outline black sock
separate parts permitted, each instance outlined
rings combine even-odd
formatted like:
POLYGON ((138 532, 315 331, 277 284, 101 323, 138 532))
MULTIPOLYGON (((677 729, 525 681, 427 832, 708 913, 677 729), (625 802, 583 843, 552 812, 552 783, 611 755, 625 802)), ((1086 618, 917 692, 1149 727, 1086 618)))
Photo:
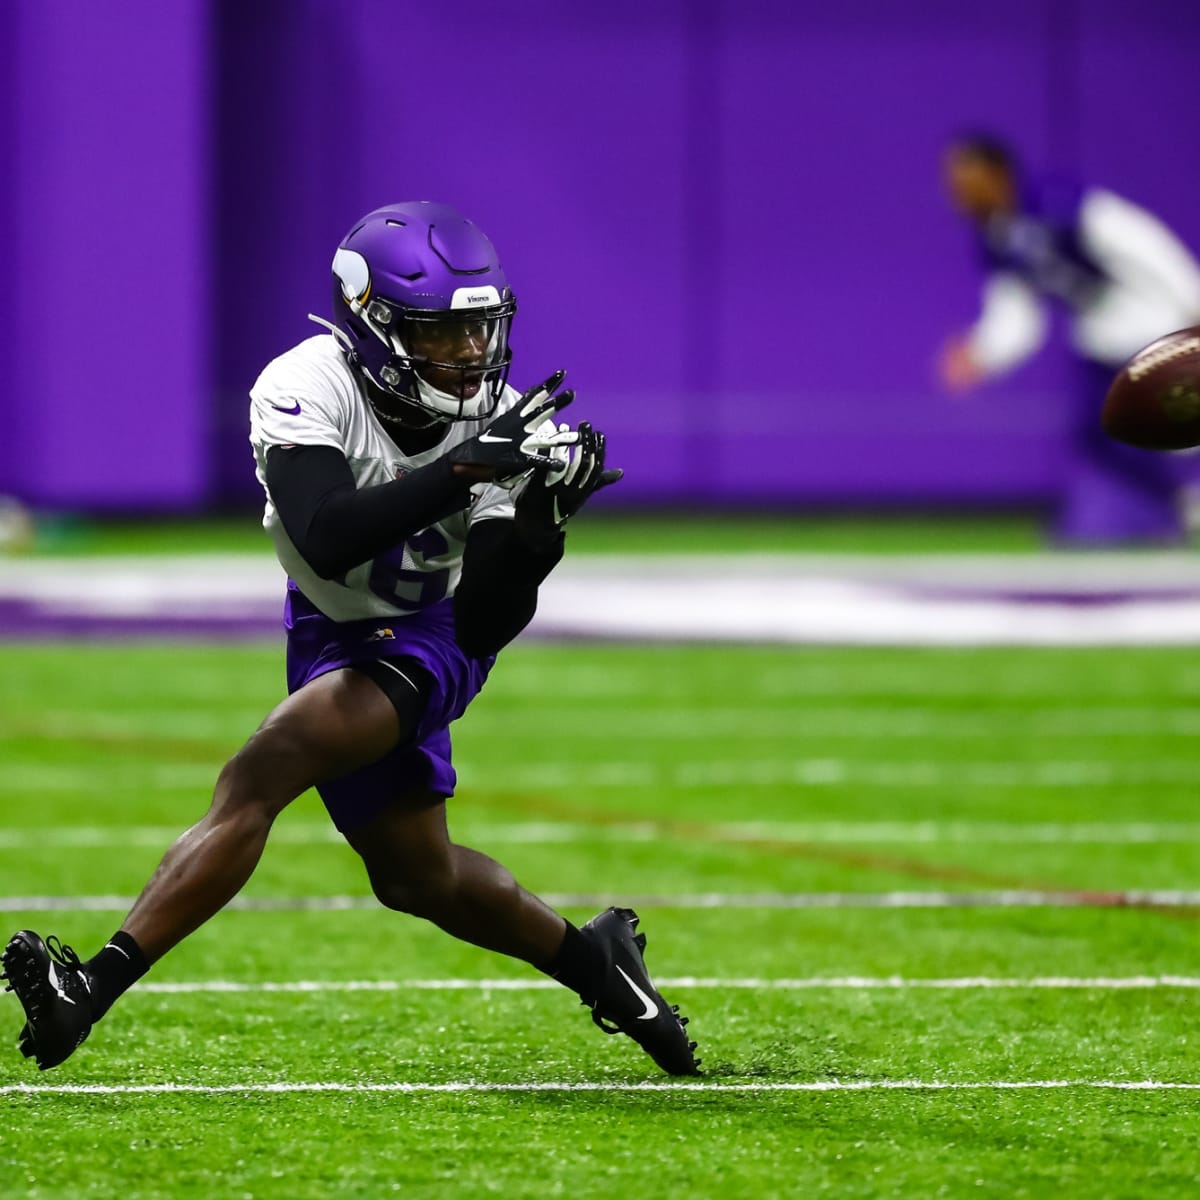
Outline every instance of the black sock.
POLYGON ((99 953, 83 964, 89 980, 93 1021, 99 1020, 119 997, 149 970, 150 965, 134 939, 127 933, 120 931, 113 935, 99 953))
POLYGON ((553 959, 539 969, 578 994, 587 1004, 593 1004, 600 992, 606 965, 603 952, 570 922, 566 922, 566 928, 563 943, 553 959))

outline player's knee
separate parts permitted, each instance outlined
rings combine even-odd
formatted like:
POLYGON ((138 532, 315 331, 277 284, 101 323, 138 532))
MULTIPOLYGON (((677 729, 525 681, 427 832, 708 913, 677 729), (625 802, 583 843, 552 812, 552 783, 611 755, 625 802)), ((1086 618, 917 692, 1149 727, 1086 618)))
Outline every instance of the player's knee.
POLYGON ((370 881, 375 896, 385 908, 434 921, 453 899, 455 888, 454 870, 449 860, 438 857, 402 874, 371 873, 370 881))

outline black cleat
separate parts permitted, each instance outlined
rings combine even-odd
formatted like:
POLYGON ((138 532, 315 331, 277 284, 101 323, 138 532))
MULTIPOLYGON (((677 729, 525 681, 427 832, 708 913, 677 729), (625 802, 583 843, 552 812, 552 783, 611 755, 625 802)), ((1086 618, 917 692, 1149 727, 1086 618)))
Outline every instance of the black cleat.
POLYGON ((679 1016, 678 1006, 669 1006, 653 985, 643 959, 646 938, 644 934, 635 934, 640 919, 633 910, 613 907, 600 914, 583 926, 581 932, 603 952, 607 964, 601 994, 591 1006, 593 1021, 608 1034, 624 1033, 636 1041, 665 1072, 674 1075, 699 1075, 699 1060, 694 1058, 695 1042, 689 1040, 685 1029, 687 1018, 679 1016))
POLYGON ((54 1067, 66 1060, 87 1037, 92 1027, 90 989, 86 975, 74 950, 52 936, 45 942, 32 931, 20 931, 11 938, 0 956, 7 988, 15 993, 24 1010, 27 1021, 18 1038, 19 1049, 25 1057, 33 1057, 42 1071, 54 1067))

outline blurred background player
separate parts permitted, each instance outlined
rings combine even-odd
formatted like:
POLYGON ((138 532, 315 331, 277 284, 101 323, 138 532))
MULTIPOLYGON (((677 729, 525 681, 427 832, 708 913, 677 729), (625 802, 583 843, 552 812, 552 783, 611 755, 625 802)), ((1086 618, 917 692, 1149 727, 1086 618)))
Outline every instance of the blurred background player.
POLYGON ((254 871, 275 818, 298 796, 315 786, 338 829, 361 857, 375 894, 384 906, 423 917, 459 939, 531 963, 577 993, 606 1033, 627 1032, 668 1073, 697 1073, 683 1018, 663 1001, 646 972, 636 913, 611 907, 577 930, 486 855, 449 841, 444 804, 455 788, 449 728, 482 688, 497 652, 524 628, 536 609, 538 587, 564 554, 564 526, 594 492, 622 475, 604 467, 605 438, 584 421, 575 431, 551 418, 572 399, 560 372, 520 396, 508 384, 509 330, 516 303, 492 244, 474 224, 447 206, 423 202, 390 205, 365 216, 342 241, 333 261, 333 322, 269 364, 251 391, 251 441, 267 501, 264 522, 287 575, 288 697, 220 772, 209 813, 173 844, 116 934, 86 963, 55 938, 20 930, 3 950, 4 972, 26 1015, 19 1048, 44 1070, 64 1062, 121 994, 156 961, 228 903, 254 871))
POLYGON ((1101 432, 1100 407, 1116 369, 1137 350, 1164 334, 1200 322, 1200 266, 1185 245, 1152 214, 1106 189, 1026 179, 1010 147, 984 132, 956 137, 945 154, 945 181, 953 205, 975 226, 987 274, 980 317, 970 331, 950 341, 941 357, 940 372, 945 386, 960 393, 1021 364, 1041 347, 1047 335, 1046 300, 1061 302, 1069 312, 1071 345, 1079 362, 1062 486, 1053 520, 1052 535, 1061 544, 1179 541, 1184 533, 1185 462, 1119 445, 1101 432))

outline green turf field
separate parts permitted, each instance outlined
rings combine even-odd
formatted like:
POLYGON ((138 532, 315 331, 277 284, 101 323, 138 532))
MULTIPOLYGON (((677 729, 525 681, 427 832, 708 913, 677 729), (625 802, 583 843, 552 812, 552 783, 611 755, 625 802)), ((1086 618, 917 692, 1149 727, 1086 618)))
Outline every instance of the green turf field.
MULTIPOLYGON (((1033 513, 852 514, 792 513, 755 514, 610 510, 591 513, 571 526, 571 553, 644 553, 807 552, 907 554, 921 552, 1026 553, 1042 546, 1041 523, 1033 513)), ((269 543, 261 528, 261 510, 249 509, 238 515, 210 519, 93 520, 65 515, 40 517, 29 553, 58 556, 225 552, 270 553, 269 543)))
MULTIPOLYGON (((461 795, 451 803, 455 834, 506 861, 529 887, 562 896, 578 922, 604 897, 641 896, 650 967, 691 1017, 707 1070, 696 1091, 672 1085, 627 1039, 601 1036, 572 997, 524 968, 456 943, 410 919, 371 907, 353 855, 335 841, 311 795, 285 814, 242 908, 223 913, 156 968, 62 1069, 41 1075, 13 1051, 0 1060, 0 1193, 5 1196, 500 1197, 869 1196, 1194 1196, 1200 1183, 1195 1091, 1096 1085, 1199 1083, 1196 908, 781 908, 799 897, 833 893, 868 902, 886 895, 1200 887, 1200 660, 1190 650, 973 651, 515 645, 456 731, 461 795)), ((5 646, 0 685, 0 876, 8 926, 58 933, 87 956, 109 934, 169 840, 204 809, 210 779, 280 692, 278 646, 5 646)), ((4 998, 0 1021, 15 1038, 19 1007, 4 998)))

